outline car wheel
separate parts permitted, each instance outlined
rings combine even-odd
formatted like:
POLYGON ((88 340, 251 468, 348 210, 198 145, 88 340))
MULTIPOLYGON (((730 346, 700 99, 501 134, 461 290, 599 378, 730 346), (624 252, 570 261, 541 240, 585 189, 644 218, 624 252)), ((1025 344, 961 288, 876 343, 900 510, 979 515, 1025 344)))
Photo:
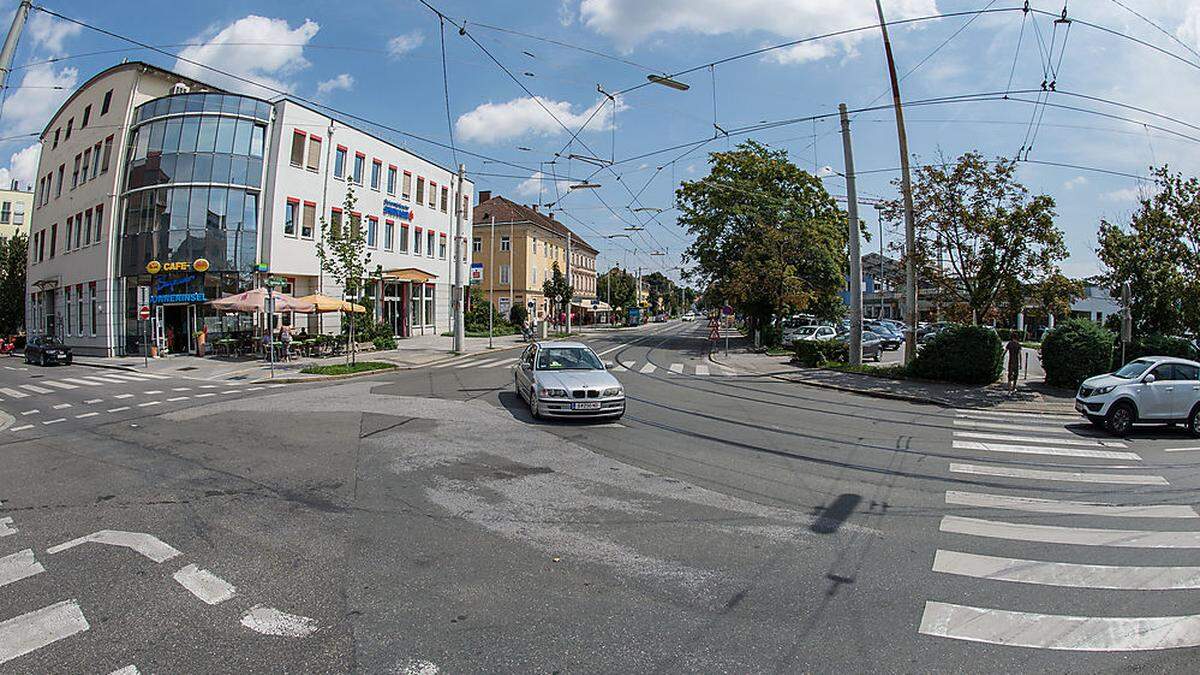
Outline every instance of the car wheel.
POLYGON ((1133 407, 1127 403, 1118 403, 1113 406, 1105 419, 1105 430, 1111 434, 1117 436, 1125 436, 1131 429, 1136 416, 1133 407))
POLYGON ((534 419, 541 419, 541 414, 539 410, 538 401, 535 391, 531 388, 529 392, 528 398, 531 415, 534 419))
POLYGON ((32 364, 32 361, 30 356, 28 353, 24 353, 26 354, 23 354, 25 364, 32 364))
POLYGON ((46 356, 43 352, 40 359, 40 365, 43 367, 47 367, 49 364, 46 356))
POLYGON ((1200 406, 1196 406, 1187 419, 1187 431, 1193 436, 1200 437, 1200 406))

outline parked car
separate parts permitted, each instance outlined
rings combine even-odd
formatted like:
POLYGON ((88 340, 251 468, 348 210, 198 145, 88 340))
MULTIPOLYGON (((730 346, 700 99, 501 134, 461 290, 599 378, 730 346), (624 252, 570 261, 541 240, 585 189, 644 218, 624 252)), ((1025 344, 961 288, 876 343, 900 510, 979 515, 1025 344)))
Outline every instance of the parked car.
POLYGON ((516 391, 528 403, 532 417, 602 417, 619 418, 624 414, 626 402, 624 389, 592 349, 581 343, 553 341, 535 343, 526 348, 514 369, 514 380, 516 391))
POLYGON ((864 323, 865 330, 869 330, 879 336, 881 340, 881 345, 884 350, 891 351, 895 351, 899 349, 904 340, 903 335, 895 331, 890 324, 876 321, 864 323))
POLYGON ((1118 436, 1126 435, 1135 423, 1185 424, 1190 433, 1200 437, 1200 363, 1172 357, 1152 356, 1135 359, 1113 373, 1087 378, 1077 390, 1075 408, 1096 426, 1118 436))
MULTIPOLYGON (((883 342, 881 337, 877 334, 870 330, 863 330, 862 335, 862 358, 865 360, 869 359, 878 362, 882 360, 883 342)), ((849 331, 836 335, 837 340, 844 343, 849 341, 849 331)))
POLYGON ((26 342, 24 353, 24 359, 27 364, 38 364, 44 366, 60 363, 67 365, 72 363, 73 357, 71 349, 56 338, 48 336, 30 336, 26 342))
POLYGON ((697 315, 693 311, 688 311, 681 316, 681 320, 687 322, 695 321, 697 319, 697 315))
POLYGON ((809 341, 835 339, 837 335, 836 331, 830 326, 824 326, 810 325, 791 328, 785 328, 783 336, 783 341, 785 345, 790 345, 796 341, 809 341))

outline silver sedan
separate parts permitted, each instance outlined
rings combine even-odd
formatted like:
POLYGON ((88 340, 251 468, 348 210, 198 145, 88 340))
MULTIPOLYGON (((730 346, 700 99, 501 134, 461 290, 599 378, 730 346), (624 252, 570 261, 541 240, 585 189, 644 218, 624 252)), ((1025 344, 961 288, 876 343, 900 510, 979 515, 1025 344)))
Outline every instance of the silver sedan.
POLYGON ((602 417, 619 418, 625 413, 625 395, 623 387, 609 372, 595 352, 582 343, 555 341, 535 343, 526 348, 514 370, 514 380, 517 393, 528 402, 533 417, 602 417))

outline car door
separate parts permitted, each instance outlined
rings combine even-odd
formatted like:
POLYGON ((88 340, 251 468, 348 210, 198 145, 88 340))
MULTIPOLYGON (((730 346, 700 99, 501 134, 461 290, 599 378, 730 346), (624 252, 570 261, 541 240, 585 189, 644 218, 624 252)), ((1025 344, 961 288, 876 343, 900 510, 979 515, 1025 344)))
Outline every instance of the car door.
POLYGON ((1145 375, 1138 389, 1138 408, 1139 418, 1156 420, 1171 419, 1175 418, 1175 389, 1177 384, 1174 380, 1173 364, 1165 363, 1157 366, 1147 375, 1154 375, 1154 382, 1147 382, 1145 375))
POLYGON ((1200 399, 1200 368, 1194 365, 1182 363, 1174 363, 1173 368, 1174 397, 1173 410, 1175 419, 1185 419, 1190 414, 1193 407, 1200 399))
POLYGON ((520 391, 523 392, 527 390, 529 385, 528 380, 528 374, 527 365, 529 357, 534 347, 528 346, 522 353, 515 367, 515 380, 520 391))

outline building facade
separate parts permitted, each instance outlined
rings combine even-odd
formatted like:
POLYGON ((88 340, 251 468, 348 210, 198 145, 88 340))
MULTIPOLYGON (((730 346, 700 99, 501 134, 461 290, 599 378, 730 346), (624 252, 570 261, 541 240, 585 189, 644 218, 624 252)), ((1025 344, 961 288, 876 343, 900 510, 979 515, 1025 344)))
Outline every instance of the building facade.
POLYGON ((521 205, 500 196, 492 196, 489 191, 481 191, 474 211, 472 243, 473 261, 482 264, 482 276, 478 283, 486 298, 495 305, 501 314, 507 316, 512 306, 520 304, 526 307, 533 318, 554 320, 551 302, 542 291, 544 282, 552 276, 555 262, 564 275, 568 274, 568 238, 570 243, 570 283, 574 290, 572 305, 577 320, 586 320, 594 310, 597 293, 596 249, 563 224, 535 207, 521 205))
MULTIPOLYGON (((31 333, 55 334, 82 354, 113 355, 141 352, 146 340, 173 354, 195 350, 196 333, 206 327, 211 339, 261 326, 260 317, 216 312, 207 302, 273 281, 290 294, 320 293, 339 298, 343 290, 321 272, 315 244, 322 237, 321 222, 363 228, 375 275, 366 284, 372 309, 379 318, 391 317, 397 336, 448 328, 453 264, 452 243, 454 204, 471 205, 452 189, 451 171, 287 99, 272 102, 230 93, 144 63, 125 63, 94 76, 64 104, 43 133, 34 211, 36 225, 30 244, 27 321, 31 333), (152 321, 142 322, 138 317, 138 287, 148 287, 152 321), (399 171, 419 177, 420 191, 399 193, 399 171), (348 188, 356 192, 357 205, 347 215, 342 207, 348 188)), ((285 320, 329 333, 341 329, 336 315, 325 318, 289 316, 285 320)))
POLYGON ((0 239, 10 238, 19 233, 28 236, 30 232, 31 217, 33 210, 34 193, 30 190, 19 190, 14 180, 11 189, 0 190, 0 239))

